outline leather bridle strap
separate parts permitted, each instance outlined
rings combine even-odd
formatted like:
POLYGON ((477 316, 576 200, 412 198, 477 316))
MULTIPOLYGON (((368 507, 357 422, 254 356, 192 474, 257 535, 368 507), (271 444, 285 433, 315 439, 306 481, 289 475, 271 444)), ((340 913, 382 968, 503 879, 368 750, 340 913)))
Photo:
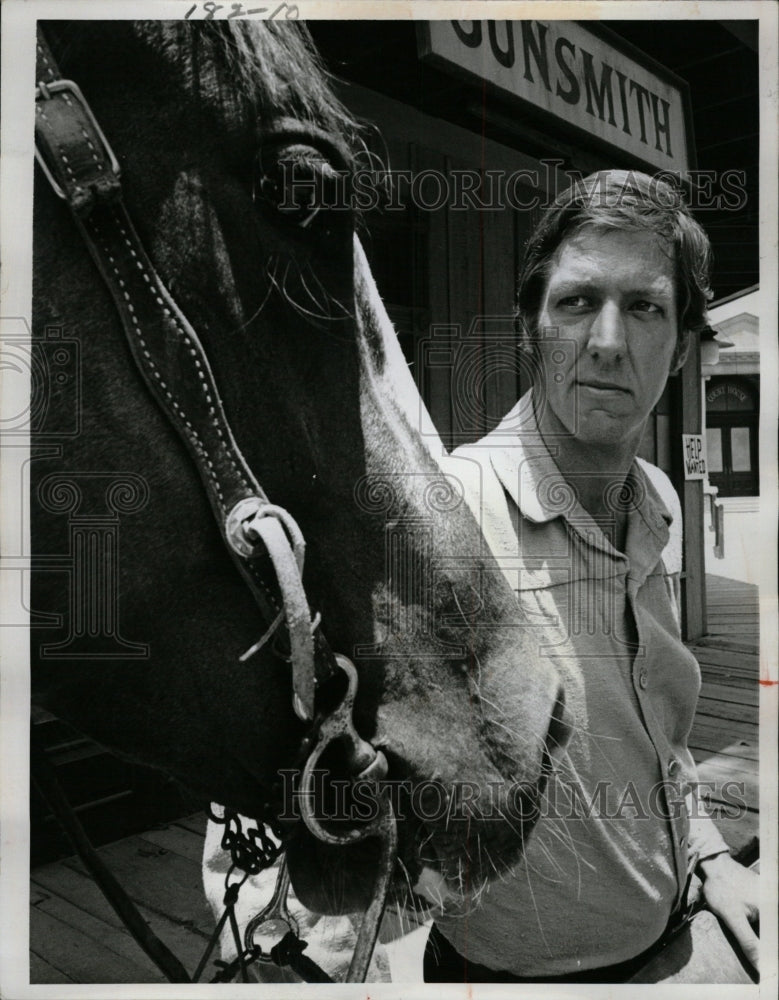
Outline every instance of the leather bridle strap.
POLYGON ((336 675, 339 669, 320 630, 313 628, 300 574, 302 535, 293 554, 288 533, 244 459, 232 435, 207 358, 196 333, 161 281, 134 229, 123 202, 119 165, 83 96, 73 81, 63 80, 40 30, 37 44, 36 157, 55 192, 69 204, 78 227, 116 305, 133 357, 149 389, 179 434, 196 463, 224 541, 257 602, 266 625, 276 622, 282 610, 288 625, 296 712, 307 721, 314 717, 314 682, 336 675), (282 595, 281 602, 263 578, 257 550, 260 539, 269 552, 282 595))

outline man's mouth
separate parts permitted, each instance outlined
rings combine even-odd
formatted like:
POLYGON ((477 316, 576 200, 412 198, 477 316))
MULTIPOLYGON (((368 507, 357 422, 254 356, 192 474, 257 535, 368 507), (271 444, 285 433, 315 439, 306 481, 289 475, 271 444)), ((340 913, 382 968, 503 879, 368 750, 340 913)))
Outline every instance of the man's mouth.
POLYGON ((577 384, 581 388, 595 392, 602 393, 628 393, 631 391, 627 387, 608 380, 592 379, 580 379, 577 384))

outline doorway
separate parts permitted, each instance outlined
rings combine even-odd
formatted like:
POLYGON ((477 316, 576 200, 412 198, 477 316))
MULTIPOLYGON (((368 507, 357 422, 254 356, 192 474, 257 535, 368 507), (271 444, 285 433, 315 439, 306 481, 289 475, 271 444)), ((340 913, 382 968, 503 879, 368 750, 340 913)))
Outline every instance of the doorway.
POLYGON ((717 376, 711 378, 706 391, 706 438, 709 481, 718 488, 718 497, 757 496, 759 492, 759 450, 758 446, 759 402, 757 388, 746 378, 717 376))

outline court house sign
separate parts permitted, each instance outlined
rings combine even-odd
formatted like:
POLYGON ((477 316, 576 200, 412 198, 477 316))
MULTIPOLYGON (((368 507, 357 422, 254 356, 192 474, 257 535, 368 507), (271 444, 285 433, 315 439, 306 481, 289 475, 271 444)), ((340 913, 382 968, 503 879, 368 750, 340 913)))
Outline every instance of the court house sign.
POLYGON ((606 40, 576 21, 433 21, 420 24, 420 56, 444 68, 486 82, 500 93, 533 106, 619 150, 622 159, 627 154, 656 169, 684 171, 691 167, 685 125, 685 114, 688 101, 685 82, 630 48, 618 38, 606 40))

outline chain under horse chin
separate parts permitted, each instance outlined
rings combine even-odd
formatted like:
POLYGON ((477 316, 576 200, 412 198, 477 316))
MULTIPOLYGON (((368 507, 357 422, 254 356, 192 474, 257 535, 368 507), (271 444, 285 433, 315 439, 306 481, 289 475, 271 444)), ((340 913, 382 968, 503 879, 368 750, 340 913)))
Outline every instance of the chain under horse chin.
MULTIPOLYGON (((292 22, 44 22, 37 38, 33 339, 44 356, 64 341, 77 345, 79 397, 53 391, 34 439, 31 475, 33 700, 117 754, 162 770, 214 808, 211 830, 224 863, 218 868, 223 961, 216 978, 247 977, 251 963, 284 962, 302 977, 325 982, 331 975, 310 958, 286 903, 287 885, 314 915, 365 912, 347 978, 365 978, 386 894, 409 895, 423 882, 457 893, 465 856, 474 885, 518 858, 552 759, 564 747, 569 725, 558 674, 518 624, 516 602, 437 439, 420 430, 422 404, 359 241, 354 213, 332 193, 344 190, 367 151, 359 127, 334 96, 304 26, 292 22), (279 876, 262 909, 247 920, 237 902, 275 861, 279 876), (435 786, 448 808, 436 811, 405 808, 427 786, 435 786), (458 802, 463 787, 484 790, 479 801, 458 802), (56 436, 76 419, 77 434, 56 436), (516 787, 526 807, 517 816, 516 787)), ((145 949, 179 982, 205 975, 211 947, 197 969, 184 970, 135 927, 145 949)))

